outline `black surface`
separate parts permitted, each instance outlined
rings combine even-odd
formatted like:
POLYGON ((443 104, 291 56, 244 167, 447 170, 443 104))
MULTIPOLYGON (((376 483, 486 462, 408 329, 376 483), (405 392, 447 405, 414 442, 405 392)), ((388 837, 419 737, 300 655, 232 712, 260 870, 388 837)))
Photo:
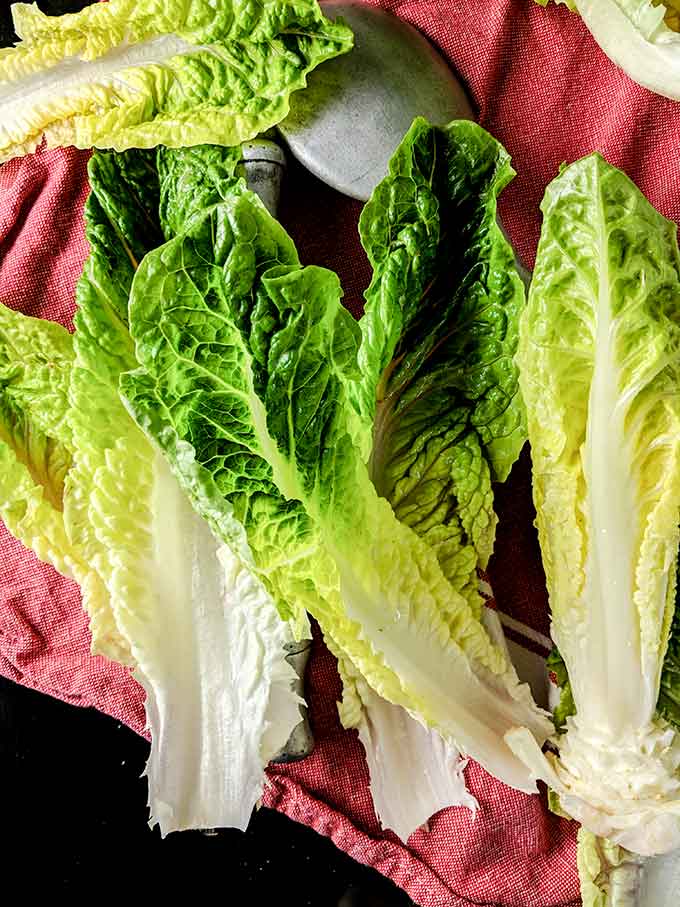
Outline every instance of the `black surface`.
MULTIPOLYGON (((19 894, 28 903, 41 894, 88 894, 92 897, 124 897, 131 903, 147 902, 159 894, 190 892, 194 903, 211 900, 220 904, 247 903, 302 907, 406 907, 412 902, 391 882, 339 851, 329 840, 269 809, 256 812, 246 833, 226 829, 211 837, 198 833, 173 834, 163 839, 147 825, 146 782, 141 776, 148 753, 148 744, 125 726, 93 710, 73 707, 0 678, 0 854, 3 895, 19 894)), ((8 2, 0 0, 0 47, 15 42, 8 2)), ((40 0, 41 10, 54 14, 79 10, 87 3, 40 0)))
POLYGON ((0 677, 0 852, 4 881, 24 879, 33 895, 46 891, 66 894, 131 887, 135 875, 150 893, 196 887, 206 895, 223 890, 219 902, 229 904, 237 892, 247 902, 296 907, 406 907, 411 901, 391 882, 339 851, 329 840, 269 809, 256 811, 246 832, 223 830, 210 837, 196 832, 174 833, 164 839, 147 825, 146 782, 141 776, 148 753, 148 744, 125 726, 91 709, 75 708, 0 677))

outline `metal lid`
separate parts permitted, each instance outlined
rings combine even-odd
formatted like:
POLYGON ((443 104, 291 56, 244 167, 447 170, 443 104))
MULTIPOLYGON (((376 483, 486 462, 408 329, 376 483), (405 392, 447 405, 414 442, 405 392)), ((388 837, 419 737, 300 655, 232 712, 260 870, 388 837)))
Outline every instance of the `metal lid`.
POLYGON ((330 186, 351 197, 365 201, 387 172, 389 159, 416 116, 420 115, 439 126, 457 118, 474 119, 474 112, 459 81, 438 52, 414 27, 379 8, 360 3, 324 3, 324 12, 343 18, 355 34, 355 46, 349 53, 326 62, 309 76, 307 89, 292 95, 290 115, 278 126, 292 154, 310 171, 330 186))

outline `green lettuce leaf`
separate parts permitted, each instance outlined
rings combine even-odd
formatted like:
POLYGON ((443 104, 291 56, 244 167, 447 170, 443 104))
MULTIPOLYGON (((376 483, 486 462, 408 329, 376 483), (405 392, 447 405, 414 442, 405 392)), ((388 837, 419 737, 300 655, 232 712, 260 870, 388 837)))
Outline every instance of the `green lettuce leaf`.
POLYGON ((496 221, 497 196, 514 175, 506 150, 482 128, 464 120, 439 128, 417 118, 391 160, 389 174, 376 189, 360 218, 361 237, 374 271, 361 324, 362 340, 359 358, 363 378, 359 408, 371 430, 369 469, 378 492, 390 501, 398 518, 421 536, 436 553, 449 581, 481 610, 476 568, 485 568, 493 548, 497 520, 493 507, 492 480, 504 481, 526 440, 526 423, 514 361, 524 290, 514 264, 514 254, 496 221))
MULTIPOLYGON (((601 48, 629 77, 644 87, 656 93, 676 100, 680 99, 680 7, 678 0, 555 0, 577 11, 601 48)), ((536 0, 541 6, 546 6, 549 0, 536 0)))
MULTIPOLYGON (((79 546, 108 589, 114 615, 135 608, 135 597, 145 586, 144 558, 150 554, 152 541, 144 523, 148 515, 147 503, 153 483, 154 452, 125 409, 117 392, 119 373, 135 365, 134 348, 127 327, 127 303, 133 275, 145 252, 163 240, 157 225, 158 186, 152 152, 136 151, 127 156, 94 154, 87 169, 93 190, 85 207, 86 234, 91 250, 77 286, 73 369, 68 387, 69 407, 66 415, 75 444, 70 476, 72 492, 66 504, 64 518, 70 538, 79 546)), ((96 625, 91 627, 94 647, 122 663, 135 664, 127 635, 119 628, 116 652, 103 648, 96 625)))
POLYGON ((379 695, 405 708, 513 786, 533 791, 533 782, 504 743, 504 735, 513 728, 527 726, 542 742, 550 727, 518 680, 503 650, 487 634, 468 603, 446 580, 435 554, 409 527, 398 521, 388 502, 378 496, 355 440, 360 434, 359 417, 352 405, 352 390, 358 379, 358 326, 341 304, 338 277, 319 267, 300 268, 288 237, 255 196, 240 185, 224 200, 194 217, 183 232, 146 256, 135 276, 130 301, 130 324, 141 369, 122 377, 121 388, 138 422, 160 444, 198 509, 229 544, 235 544, 221 526, 226 504, 245 528, 257 571, 279 590, 276 599, 305 605, 379 695))
POLYGON ((203 145, 193 148, 168 149, 164 147, 158 148, 156 161, 160 196, 157 215, 164 238, 169 239, 185 228, 191 217, 212 205, 227 198, 238 179, 244 176, 240 146, 229 148, 210 145, 203 145))
POLYGON ((68 405, 65 389, 68 385, 73 361, 72 340, 68 332, 60 326, 30 318, 3 306, 0 311, 0 437, 7 456, 11 455, 18 469, 33 486, 41 488, 45 505, 59 513, 63 512, 66 476, 72 461, 72 441, 65 418, 68 405))
POLYGON ((83 606, 89 614, 93 635, 92 652, 124 657, 125 647, 121 645, 105 588, 81 546, 74 544, 67 532, 65 514, 73 489, 71 472, 74 459, 75 444, 68 420, 68 388, 74 364, 72 336, 60 325, 29 317, 0 305, 0 515, 8 530, 43 561, 50 564, 63 575, 77 581, 81 587, 83 606))
POLYGON ((675 226, 657 213, 628 178, 595 153, 566 168, 548 187, 542 206, 544 221, 527 309, 522 319, 519 359, 522 389, 529 416, 537 522, 552 611, 552 636, 565 663, 576 709, 558 740, 559 758, 540 755, 532 741, 515 740, 513 746, 559 795, 562 808, 592 832, 641 855, 665 852, 680 844, 680 742, 674 729, 655 714, 675 601, 680 491, 680 264, 675 226))
POLYGON ((290 93, 305 86, 307 74, 319 64, 352 48, 352 35, 346 26, 326 20, 315 0, 266 0, 256 3, 202 0, 114 0, 93 4, 78 13, 49 17, 32 4, 17 3, 12 6, 15 30, 22 40, 17 46, 0 50, 0 161, 35 150, 44 135, 49 146, 69 145, 115 149, 148 148, 161 144, 174 147, 211 143, 235 146, 280 122, 288 113, 290 93))
MULTIPOLYGON (((152 747, 147 769, 151 818, 165 834, 180 829, 231 826, 245 828, 263 789, 265 764, 280 751, 300 718, 298 698, 290 687, 296 676, 285 660, 284 646, 293 640, 292 630, 281 620, 270 595, 242 558, 223 545, 193 508, 163 458, 129 415, 118 393, 120 373, 137 365, 128 326, 128 299, 135 273, 148 251, 163 242, 158 212, 162 192, 153 152, 133 150, 125 154, 95 153, 88 167, 93 191, 86 205, 86 233, 92 249, 77 288, 73 363, 67 418, 75 442, 69 478, 73 490, 64 511, 69 534, 106 585, 118 633, 127 651, 126 661, 135 667, 135 677, 144 687, 152 747)), ((233 160, 234 151, 224 150, 225 160, 233 160)), ((215 149, 205 151, 208 161, 215 149)))
MULTIPOLYGON (((476 124, 457 122, 441 129, 417 119, 393 156, 388 173, 361 214, 361 238, 374 271, 362 319, 361 382, 357 407, 364 417, 363 447, 370 449, 369 466, 373 484, 391 504, 397 517, 425 540, 436 553, 446 578, 474 607, 476 617, 483 614, 476 570, 486 567, 493 545, 496 525, 491 480, 505 478, 527 435, 513 359, 516 350, 519 316, 525 298, 511 251, 496 222, 496 197, 513 174, 506 151, 476 124)), ((404 841, 434 813, 449 805, 465 805, 474 811, 477 803, 465 789, 462 759, 456 749, 399 708, 376 696, 333 641, 343 682, 342 718, 344 726, 357 728, 367 756, 374 806, 382 825, 393 829, 404 841), (401 795, 407 777, 410 793, 406 802, 401 795)))

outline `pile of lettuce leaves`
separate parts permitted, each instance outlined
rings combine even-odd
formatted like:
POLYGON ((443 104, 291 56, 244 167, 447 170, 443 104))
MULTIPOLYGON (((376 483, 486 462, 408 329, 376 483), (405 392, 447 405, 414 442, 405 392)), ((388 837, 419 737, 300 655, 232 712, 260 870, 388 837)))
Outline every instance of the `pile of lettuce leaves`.
POLYGON ((292 95, 317 65, 352 48, 351 30, 325 18, 316 1, 111 0, 59 18, 46 17, 35 5, 12 5, 18 45, 0 51, 0 161, 35 150, 39 145, 110 149, 92 156, 85 221, 91 251, 78 284, 74 332, 0 308, 0 515, 15 536, 80 586, 92 633, 92 651, 131 667, 144 688, 152 746, 148 768, 150 813, 162 830, 233 825, 243 828, 263 790, 265 765, 282 751, 300 719, 299 685, 285 654, 311 636, 309 614, 317 620, 343 674, 342 722, 357 728, 369 761, 376 811, 403 838, 449 802, 477 806, 463 783, 464 755, 471 755, 514 788, 535 790, 530 774, 504 741, 508 731, 522 727, 541 745, 551 727, 510 664, 498 621, 484 609, 477 574, 488 563, 495 537, 492 482, 505 480, 527 436, 514 361, 524 294, 511 250, 496 223, 496 197, 513 175, 507 152, 477 125, 456 123, 439 130, 417 120, 361 217, 360 233, 374 273, 359 323, 342 307, 339 279, 329 270, 301 265, 293 240, 244 182, 239 146, 284 119, 292 95), (409 803, 396 795, 407 781, 414 788, 409 803))
POLYGON ((497 196, 513 175, 507 152, 486 131, 469 121, 438 128, 416 119, 361 217, 360 234, 374 271, 363 316, 357 323, 342 305, 340 281, 332 271, 301 265, 293 241, 244 181, 239 149, 218 146, 94 153, 88 168, 92 191, 84 213, 91 252, 79 282, 74 330, 0 309, 0 512, 9 529, 42 558, 79 582, 90 619, 93 651, 131 666, 144 689, 152 746, 148 768, 150 813, 162 830, 246 824, 264 786, 264 768, 283 748, 301 713, 284 647, 310 635, 309 614, 317 620, 344 678, 342 721, 358 729, 369 759, 377 813, 404 837, 445 804, 475 805, 462 780, 463 756, 472 756, 503 781, 523 791, 536 790, 530 772, 504 741, 508 731, 523 727, 540 748, 552 726, 510 664, 499 622, 483 605, 477 575, 492 553, 495 531, 492 482, 505 480, 527 436, 515 357, 524 293, 511 250, 496 221, 497 196), (397 794, 407 782, 415 789, 408 804, 397 794))
MULTIPOLYGON (((445 805, 477 806, 463 779, 467 756, 514 789, 532 793, 543 778, 555 809, 580 821, 579 864, 586 905, 637 904, 644 858, 680 846, 680 616, 676 605, 680 502, 680 264, 676 232, 622 173, 595 154, 564 168, 545 193, 543 229, 527 303, 511 248, 497 222, 497 198, 514 174, 506 150, 478 124, 459 120, 439 128, 416 119, 360 217, 359 231, 373 274, 359 321, 344 308, 337 274, 301 262, 292 238, 249 187, 239 145, 280 121, 309 70, 352 46, 349 30, 324 18, 314 0, 246 4, 113 0, 53 21, 23 3, 13 9, 21 44, 0 54, 0 160, 32 150, 41 142, 101 147, 90 159, 85 224, 90 253, 78 284, 73 332, 0 305, 0 516, 16 538, 80 586, 92 633, 92 651, 129 667, 144 689, 152 747, 147 769, 151 818, 164 834, 184 828, 245 827, 265 787, 265 766, 282 753, 301 718, 300 684, 285 654, 311 637, 310 615, 336 658, 344 689, 339 715, 365 747, 376 814, 403 839, 445 805), (564 693, 551 722, 516 676, 495 611, 485 607, 479 584, 496 540, 493 484, 505 481, 528 436, 532 446, 533 492, 557 650, 549 662, 564 693)), ((609 10, 602 46, 649 63, 630 75, 664 94, 680 98, 676 8, 670 3, 573 0, 595 35, 609 10)), ((669 886, 663 872, 654 883, 653 904, 669 886)))

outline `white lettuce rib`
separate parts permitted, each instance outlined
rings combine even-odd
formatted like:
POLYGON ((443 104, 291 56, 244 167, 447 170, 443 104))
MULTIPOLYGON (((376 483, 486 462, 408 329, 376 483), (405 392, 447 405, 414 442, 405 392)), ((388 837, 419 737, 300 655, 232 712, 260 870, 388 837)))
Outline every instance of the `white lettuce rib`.
MULTIPOLYGON (((639 727, 652 719, 656 698, 651 698, 642 673, 640 627, 634 596, 637 541, 640 535, 640 515, 636 497, 638 485, 633 475, 634 461, 630 436, 624 428, 627 411, 622 402, 619 386, 621 375, 616 353, 617 324, 611 313, 611 290, 609 283, 606 225, 603 215, 599 220, 599 277, 598 296, 593 303, 595 315, 593 344, 594 360, 590 390, 583 467, 586 490, 586 511, 583 516, 588 528, 588 548, 581 604, 584 613, 583 636, 579 647, 563 635, 561 622, 555 621, 553 632, 558 649, 568 652, 568 669, 580 718, 584 726, 609 728, 614 738, 632 724, 639 727), (592 696, 592 689, 600 690, 600 695, 592 696)), ((566 632, 571 635, 575 627, 570 626, 566 632)))
POLYGON ((153 556, 148 568, 149 593, 143 614, 118 609, 117 621, 129 642, 138 667, 135 674, 147 693, 147 718, 153 741, 147 769, 151 823, 158 823, 162 834, 191 828, 236 827, 245 830, 253 808, 263 791, 265 765, 283 746, 300 718, 299 699, 290 687, 296 675, 284 658, 284 645, 293 638, 264 587, 231 551, 217 541, 206 524, 194 511, 160 455, 155 463, 153 556))
MULTIPOLYGON (((432 628, 419 627, 410 605, 411 589, 393 586, 389 600, 381 597, 384 593, 374 588, 369 594, 352 566, 336 553, 335 559, 339 570, 342 597, 347 617, 361 627, 362 637, 373 644, 386 665, 401 679, 402 691, 413 691, 425 703, 428 722, 438 730, 445 741, 479 762, 494 776, 513 788, 529 793, 537 791, 534 776, 506 743, 506 735, 519 727, 528 728, 530 736, 543 742, 549 734, 549 723, 544 714, 533 702, 528 686, 520 683, 508 660, 505 673, 495 675, 481 664, 474 665, 452 638, 444 646, 432 628)), ((389 696, 395 704, 406 706, 407 698, 389 696)))
POLYGON ((389 702, 372 689, 337 643, 328 633, 324 633, 325 642, 338 660, 338 667, 343 685, 343 698, 338 708, 343 727, 356 729, 365 752, 372 799, 376 815, 382 827, 393 830, 404 842, 436 813, 450 806, 464 806, 475 812, 478 805, 476 800, 467 790, 463 773, 467 763, 453 744, 445 742, 439 733, 426 727, 402 707, 389 702))
POLYGON ((478 806, 476 799, 467 790, 463 773, 467 763, 454 746, 445 742, 436 731, 428 729, 401 707, 391 704, 366 686, 361 695, 362 707, 357 727, 360 740, 364 748, 370 776, 370 786, 375 812, 383 828, 392 829, 404 842, 436 813, 449 806, 463 806, 475 813, 478 806))

